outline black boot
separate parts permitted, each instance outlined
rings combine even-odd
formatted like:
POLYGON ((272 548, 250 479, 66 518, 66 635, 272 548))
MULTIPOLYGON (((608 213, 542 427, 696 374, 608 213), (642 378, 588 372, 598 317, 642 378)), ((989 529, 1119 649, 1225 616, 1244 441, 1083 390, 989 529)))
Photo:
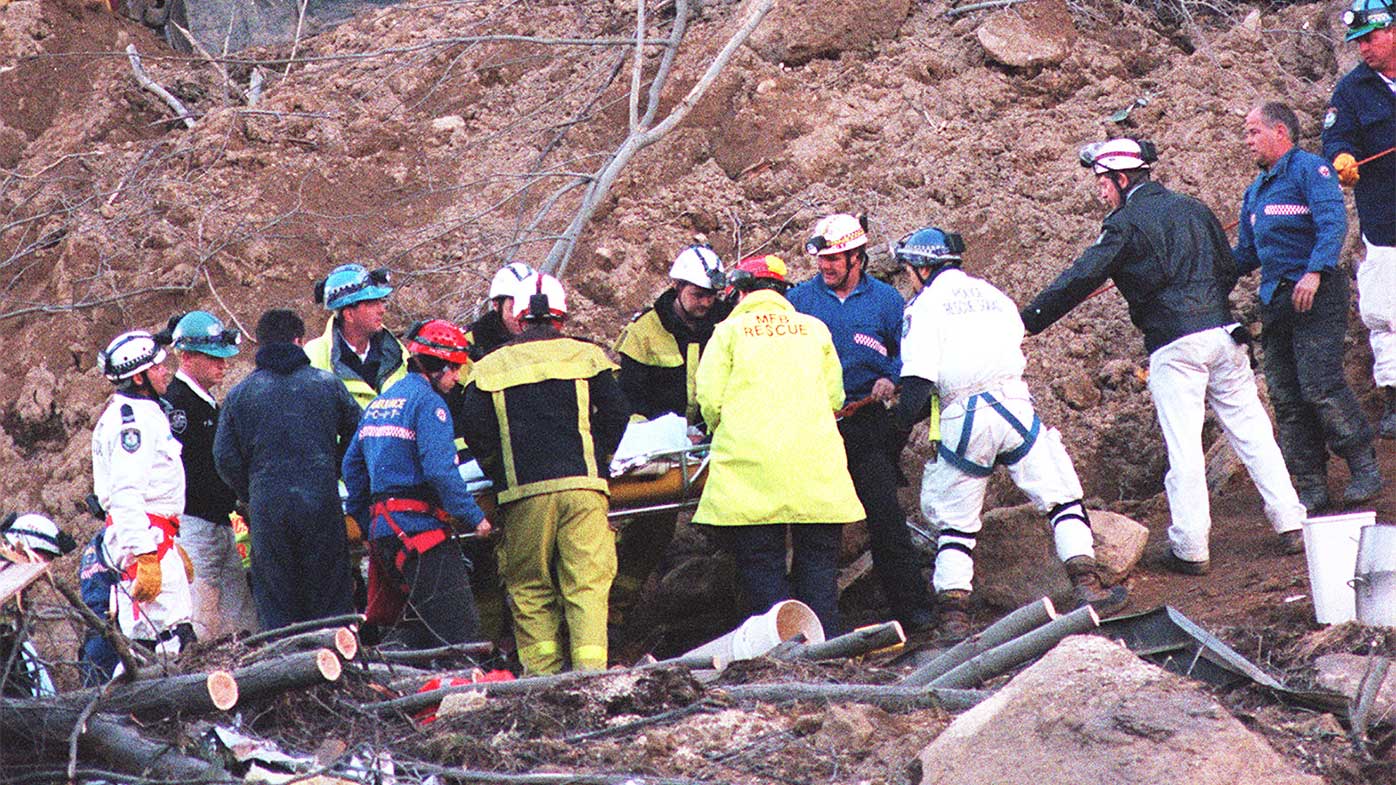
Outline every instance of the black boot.
POLYGON ((1326 475, 1321 474, 1301 475, 1295 477, 1295 486, 1300 502, 1305 508, 1310 517, 1314 516, 1330 507, 1331 503, 1326 475))
POLYGON ((947 590, 936 594, 936 610, 938 617, 937 638, 940 643, 947 644, 957 643, 969 636, 971 632, 969 613, 970 592, 965 590, 947 590))
POLYGON ((1385 408, 1378 425, 1378 432, 1381 437, 1389 439, 1396 438, 1396 387, 1383 387, 1383 391, 1385 395, 1385 408))
POLYGON ((1064 566, 1072 584, 1076 609, 1086 605, 1092 606, 1099 616, 1109 616, 1123 608, 1128 600, 1128 590, 1123 586, 1105 587, 1101 577, 1101 570, 1096 560, 1091 556, 1082 555, 1074 557, 1066 561, 1064 566))
POLYGON ((1380 470, 1373 447, 1369 444, 1363 448, 1345 457, 1352 477, 1344 491, 1343 500, 1345 504, 1352 505, 1368 501, 1380 494, 1383 485, 1380 470))

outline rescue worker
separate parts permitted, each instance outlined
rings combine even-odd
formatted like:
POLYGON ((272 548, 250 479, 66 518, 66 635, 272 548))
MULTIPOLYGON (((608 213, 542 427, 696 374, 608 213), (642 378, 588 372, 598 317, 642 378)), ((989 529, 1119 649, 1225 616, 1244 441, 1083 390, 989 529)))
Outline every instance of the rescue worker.
MULTIPOLYGON (((726 284, 724 263, 710 246, 696 243, 679 252, 668 271, 672 284, 649 308, 636 315, 624 329, 614 348, 620 357, 619 384, 634 417, 648 420, 671 413, 687 418, 693 433, 701 432, 702 423, 693 389, 701 354, 715 326, 731 310, 718 296, 726 284)), ((611 591, 610 614, 614 624, 620 624, 625 612, 635 605, 648 577, 658 568, 677 528, 677 509, 641 516, 626 522, 617 537, 618 572, 611 591)))
POLYGON ((304 343, 304 348, 312 367, 328 371, 340 379, 362 408, 380 392, 406 375, 404 346, 383 325, 387 298, 392 292, 387 269, 368 270, 361 264, 344 264, 335 268, 315 287, 315 302, 333 312, 322 335, 304 343))
POLYGON ((476 363, 465 393, 466 439, 497 492, 503 541, 497 549, 502 577, 514 605, 515 634, 521 663, 530 674, 560 673, 567 658, 573 670, 601 670, 607 666, 607 598, 616 569, 614 534, 608 526, 607 465, 622 435, 628 414, 613 373, 615 367, 599 346, 560 334, 568 311, 564 290, 555 277, 540 273, 525 279, 515 291, 514 313, 526 325, 519 336, 476 363), (571 651, 565 659, 562 647, 564 623, 571 651))
POLYGON ((1345 41, 1356 42, 1362 61, 1337 82, 1323 120, 1322 156, 1332 161, 1342 185, 1353 188, 1366 256, 1356 271, 1360 314, 1369 331, 1369 340, 1374 357, 1373 372, 1376 385, 1384 390, 1385 406, 1378 426, 1381 437, 1396 438, 1396 154, 1391 151, 1396 145, 1396 28, 1393 24, 1393 0, 1355 0, 1342 17, 1347 29, 1345 41))
POLYGON ((191 562, 174 541, 185 500, 185 477, 180 444, 174 437, 160 399, 171 380, 164 349, 151 333, 137 330, 118 334, 98 356, 98 368, 116 387, 95 427, 92 438, 93 484, 98 503, 106 513, 105 560, 123 575, 115 596, 119 630, 165 655, 174 655, 196 638, 191 622, 192 606, 190 583, 194 576, 191 562))
MULTIPOLYGON (((48 667, 32 642, 32 621, 24 614, 20 614, 11 619, 0 617, 0 694, 11 697, 32 698, 51 697, 57 694, 48 667)), ((46 516, 35 513, 16 514, 12 512, 0 520, 0 542, 32 562, 49 562, 76 549, 77 542, 46 516)))
POLYGON ((1210 570, 1209 534, 1211 522, 1202 438, 1206 404, 1210 404, 1227 438, 1260 492, 1267 518, 1289 551, 1306 515, 1292 485, 1266 411, 1260 403, 1248 353, 1249 334, 1233 318, 1227 298, 1238 277, 1226 233, 1211 211, 1201 201, 1170 191, 1149 178, 1156 155, 1153 144, 1124 138, 1085 146, 1080 152, 1080 163, 1094 174, 1099 200, 1110 209, 1097 240, 1020 313, 1028 333, 1039 334, 1111 279, 1127 302, 1132 322, 1142 331, 1149 356, 1149 384, 1170 462, 1164 485, 1170 508, 1168 568, 1184 574, 1202 575, 1210 570))
MULTIPOLYGON (((1337 264, 1348 226, 1342 193, 1327 161, 1295 146, 1299 131, 1298 118, 1286 104, 1269 101, 1254 108, 1245 118, 1245 139, 1262 171, 1245 192, 1239 218, 1238 242, 1233 252, 1239 274, 1260 268, 1259 292, 1264 368, 1279 433, 1281 449, 1304 507, 1311 516, 1330 506, 1327 471, 1329 449, 1345 459, 1352 475, 1341 499, 1347 506, 1370 500, 1379 494, 1383 482, 1372 442, 1375 434, 1343 373, 1344 341, 1348 326, 1349 277, 1337 264)), ((1292 535, 1294 553, 1302 551, 1300 538, 1292 535)))
POLYGON ((472 323, 466 335, 469 345, 469 360, 475 362, 512 339, 522 331, 522 325, 513 313, 513 290, 525 279, 535 274, 534 268, 524 262, 512 262, 502 267, 493 277, 488 294, 491 306, 490 311, 472 323))
POLYGON ((411 610, 411 618, 388 634, 387 640, 416 650, 477 640, 480 623, 469 583, 471 566, 454 534, 455 521, 484 538, 491 527, 458 472, 449 415, 443 395, 456 385, 458 372, 468 359, 465 333, 452 322, 437 319, 415 324, 406 337, 409 374, 369 403, 343 461, 343 476, 348 489, 347 510, 356 520, 367 521, 370 546, 369 597, 380 599, 368 609, 370 623, 395 624, 403 603, 411 610), (391 607, 382 607, 387 596, 396 597, 391 607))
POLYGON ((934 581, 942 640, 960 641, 970 633, 968 612, 973 580, 973 558, 988 481, 996 466, 1004 465, 1013 481, 1048 518, 1058 558, 1065 564, 1077 606, 1090 604, 1103 615, 1118 611, 1128 599, 1124 586, 1105 590, 1094 554, 1092 531, 1077 473, 1056 429, 1044 427, 1034 410, 1030 392, 1022 377, 1026 362, 1021 346, 1024 330, 1015 303, 995 287, 962 271, 963 238, 928 226, 904 236, 895 247, 895 258, 906 268, 914 295, 906 309, 901 388, 896 415, 904 435, 917 422, 930 416, 933 454, 925 465, 921 490, 922 512, 938 533, 934 581))
POLYGON ((867 517, 867 529, 875 573, 893 614, 910 632, 927 629, 934 624, 927 587, 906 523, 907 517, 897 496, 897 486, 904 483, 900 467, 894 423, 886 404, 894 399, 902 362, 900 349, 904 300, 895 288, 867 274, 867 232, 862 219, 848 214, 832 214, 818 221, 805 251, 816 259, 819 274, 790 290, 788 298, 797 311, 817 317, 829 328, 842 368, 845 398, 840 407, 871 397, 876 402, 844 416, 837 424, 846 452, 848 470, 867 517))
POLYGON ((211 391, 223 382, 229 359, 239 353, 240 332, 226 328, 219 319, 206 311, 194 311, 171 319, 171 339, 180 364, 165 393, 171 431, 182 446, 181 456, 186 478, 185 503, 177 540, 190 556, 195 568, 195 579, 191 587, 193 607, 192 619, 196 635, 206 641, 228 634, 259 629, 248 578, 234 540, 230 517, 236 504, 236 495, 218 475, 213 461, 213 446, 220 409, 211 391))
MULTIPOLYGON (((121 580, 120 572, 106 562, 103 544, 106 529, 99 529, 81 551, 77 576, 83 602, 100 618, 106 620, 112 617, 112 590, 121 580)), ((78 653, 78 666, 81 673, 83 687, 101 686, 111 679, 120 661, 115 649, 103 633, 88 627, 78 653)))
POLYGON ((837 354, 826 326, 816 318, 801 314, 785 299, 787 267, 780 257, 769 255, 744 258, 730 274, 731 285, 740 298, 729 317, 716 327, 698 369, 696 391, 701 414, 713 434, 709 477, 693 518, 736 563, 749 614, 763 613, 779 601, 794 598, 815 611, 828 636, 839 634, 837 566, 843 524, 863 519, 864 514, 848 471, 833 414, 846 397, 837 354), (787 529, 793 545, 793 559, 787 573, 786 558, 787 529))
POLYGON ((302 345, 305 327, 299 316, 285 308, 264 311, 257 324, 256 368, 229 392, 221 411, 213 451, 217 472, 250 510, 252 594, 261 626, 269 631, 293 623, 352 612, 353 587, 345 522, 338 491, 340 444, 346 444, 356 430, 361 409, 344 385, 328 372, 312 367, 302 345))

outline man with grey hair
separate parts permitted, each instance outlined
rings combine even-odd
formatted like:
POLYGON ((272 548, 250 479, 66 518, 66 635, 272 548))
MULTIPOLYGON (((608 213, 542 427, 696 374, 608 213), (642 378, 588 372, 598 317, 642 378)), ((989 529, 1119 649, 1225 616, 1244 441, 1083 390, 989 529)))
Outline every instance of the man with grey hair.
MULTIPOLYGON (((1262 172, 1245 192, 1240 218, 1238 242, 1232 252, 1240 274, 1260 268, 1259 296, 1263 329, 1264 369, 1278 426, 1282 452, 1303 504, 1311 515, 1330 506, 1327 475, 1329 449, 1346 460, 1352 476, 1341 498, 1345 506, 1368 501, 1378 494, 1383 484, 1372 444, 1374 434, 1343 374, 1343 353, 1349 306, 1349 280, 1337 264, 1347 229, 1345 206, 1335 173, 1327 160, 1296 147, 1300 125, 1294 112, 1284 103, 1268 102, 1255 107, 1245 118, 1245 140, 1262 172)), ((1302 547, 1295 537, 1291 547, 1296 553, 1302 547)))

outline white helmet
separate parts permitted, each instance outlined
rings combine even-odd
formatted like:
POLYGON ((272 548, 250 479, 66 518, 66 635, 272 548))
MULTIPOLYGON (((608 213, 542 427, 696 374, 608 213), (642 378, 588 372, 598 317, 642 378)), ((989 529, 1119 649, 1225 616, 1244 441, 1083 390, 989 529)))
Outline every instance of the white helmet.
POLYGON ((138 330, 124 333, 118 336, 110 342, 106 349, 98 353, 98 364, 106 378, 114 383, 127 379, 164 361, 167 353, 153 335, 148 332, 138 330))
POLYGON ((711 246, 704 244, 694 244, 684 249, 675 259, 669 271, 669 277, 674 280, 690 283, 704 289, 719 290, 725 288, 727 282, 723 263, 711 246))
POLYGON ((33 513, 27 513, 13 518, 9 525, 3 528, 3 537, 10 546, 16 548, 26 547, 38 553, 46 553, 56 557, 72 550, 75 545, 71 537, 61 532, 53 521, 45 516, 33 513))
POLYGON ((859 248, 867 245, 867 232, 861 220, 850 214, 840 213, 826 216, 817 222, 813 235, 806 243, 806 253, 817 256, 829 255, 859 248))
POLYGON ((522 262, 511 262, 500 269, 493 277, 489 291, 488 298, 492 300, 501 297, 512 297, 514 289, 524 280, 536 272, 531 266, 522 262))
POLYGON ((1137 140, 1126 138, 1119 138, 1085 145, 1079 152, 1079 161, 1083 167, 1090 167, 1095 175, 1101 175, 1111 172, 1120 172, 1151 168, 1151 164, 1157 160, 1157 154, 1155 146, 1147 140, 1137 140))
POLYGON ((516 284, 512 291, 513 301, 513 309, 515 317, 527 321, 542 321, 552 318, 562 318, 568 313, 565 292, 562 285, 558 279, 545 273, 534 273, 516 284))

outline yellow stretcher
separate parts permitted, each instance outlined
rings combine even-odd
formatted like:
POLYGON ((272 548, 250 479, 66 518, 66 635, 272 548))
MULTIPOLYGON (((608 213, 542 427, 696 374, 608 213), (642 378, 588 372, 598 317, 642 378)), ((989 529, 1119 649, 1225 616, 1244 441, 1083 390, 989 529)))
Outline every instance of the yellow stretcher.
MULTIPOLYGON (((646 462, 610 479, 610 511, 607 517, 615 521, 655 512, 696 507, 707 479, 710 445, 704 444, 682 449, 651 454, 646 462)), ((476 500, 488 517, 493 517, 497 510, 496 495, 488 487, 476 489, 476 500)))

